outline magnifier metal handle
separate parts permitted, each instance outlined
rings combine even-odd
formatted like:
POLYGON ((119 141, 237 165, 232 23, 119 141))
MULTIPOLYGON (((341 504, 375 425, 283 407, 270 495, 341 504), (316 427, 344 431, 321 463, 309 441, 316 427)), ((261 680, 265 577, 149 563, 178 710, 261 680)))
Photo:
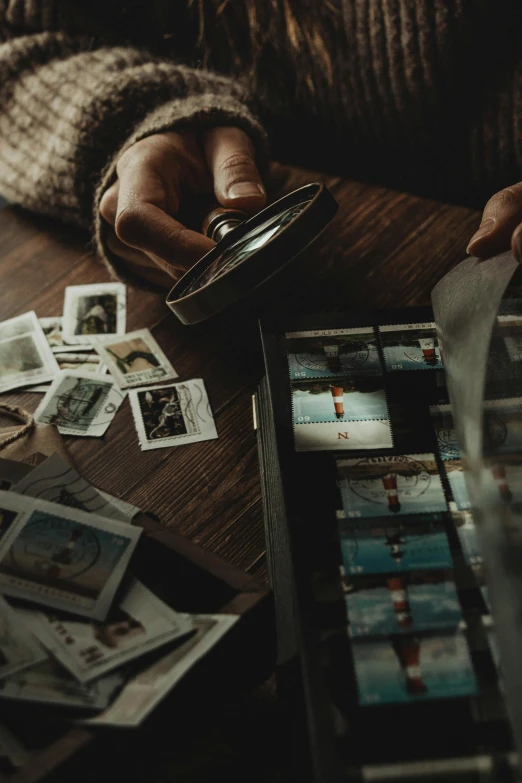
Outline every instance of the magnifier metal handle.
POLYGON ((203 221, 202 228, 202 232, 207 236, 217 242, 223 238, 228 232, 246 220, 250 215, 240 210, 222 207, 217 207, 210 212, 203 221))

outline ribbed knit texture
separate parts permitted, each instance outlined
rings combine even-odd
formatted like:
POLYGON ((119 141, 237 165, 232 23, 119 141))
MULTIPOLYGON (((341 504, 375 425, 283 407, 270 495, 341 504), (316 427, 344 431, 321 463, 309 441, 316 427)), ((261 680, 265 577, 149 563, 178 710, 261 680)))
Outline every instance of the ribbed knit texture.
POLYGON ((208 70, 181 64, 175 42, 183 39, 184 29, 162 29, 171 19, 185 16, 173 10, 189 0, 136 0, 122 4, 113 0, 0 0, 0 194, 30 209, 74 224, 93 228, 99 253, 115 267, 105 248, 103 222, 97 216, 99 199, 114 178, 117 156, 132 143, 151 134, 181 126, 202 127, 224 123, 239 126, 253 137, 261 167, 266 162, 267 142, 260 121, 267 128, 277 153, 300 158, 301 164, 323 162, 329 170, 362 176, 371 168, 373 176, 401 187, 419 187, 450 199, 483 198, 503 186, 522 179, 521 120, 522 92, 522 15, 513 0, 325 0, 318 35, 330 52, 334 78, 328 78, 313 61, 297 69, 285 56, 284 32, 275 26, 269 50, 258 62, 256 74, 233 72, 228 59, 213 52, 208 70))

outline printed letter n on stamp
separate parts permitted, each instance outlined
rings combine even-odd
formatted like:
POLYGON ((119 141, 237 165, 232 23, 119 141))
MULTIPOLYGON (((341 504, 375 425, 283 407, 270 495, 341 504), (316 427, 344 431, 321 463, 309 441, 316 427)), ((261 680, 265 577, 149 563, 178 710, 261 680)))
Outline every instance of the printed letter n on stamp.
POLYGON ((202 379, 194 379, 186 382, 167 386, 159 386, 146 389, 128 391, 141 449, 148 450, 218 438, 212 413, 204 385, 202 379))
POLYGON ((125 336, 95 344, 96 350, 121 388, 126 388, 176 379, 177 374, 167 358, 147 328, 133 332, 125 334, 125 336))

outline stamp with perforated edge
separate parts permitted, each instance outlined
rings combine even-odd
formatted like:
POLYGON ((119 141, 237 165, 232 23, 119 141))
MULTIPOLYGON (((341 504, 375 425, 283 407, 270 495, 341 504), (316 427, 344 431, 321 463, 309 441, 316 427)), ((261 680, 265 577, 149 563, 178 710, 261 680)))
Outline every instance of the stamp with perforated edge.
POLYGON ((132 332, 120 337, 95 343, 95 349, 118 384, 120 388, 127 388, 172 380, 178 377, 172 365, 148 329, 143 329, 132 332))
POLYGON ((94 339, 101 340, 125 333, 126 315, 126 287, 121 283, 112 282, 66 287, 65 292, 62 328, 62 335, 65 340, 72 338, 78 343, 92 344, 94 339))
POLYGON ((386 369, 390 371, 440 369, 442 365, 441 349, 435 323, 430 322, 420 323, 385 325, 379 326, 379 332, 385 363, 386 369))
POLYGON ((392 516, 447 511, 447 504, 434 453, 380 456, 370 456, 359 459, 355 458, 337 459, 337 466, 344 513, 348 518, 392 516))
POLYGON ((289 366, 290 377, 292 381, 296 380, 335 377, 348 374, 373 375, 382 373, 382 366, 379 354, 376 336, 373 327, 356 327, 358 328, 314 330, 297 332, 290 332, 285 335, 289 366))

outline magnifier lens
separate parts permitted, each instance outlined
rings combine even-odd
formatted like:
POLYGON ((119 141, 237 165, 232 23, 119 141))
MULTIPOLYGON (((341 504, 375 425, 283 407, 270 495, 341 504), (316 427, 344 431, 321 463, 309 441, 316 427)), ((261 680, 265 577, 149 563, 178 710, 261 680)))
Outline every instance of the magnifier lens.
POLYGON ((203 287, 229 271, 240 264, 254 252, 264 245, 277 234, 296 217, 300 214, 305 207, 309 204, 309 200, 304 200, 267 220, 230 245, 222 254, 217 257, 213 263, 189 284, 184 290, 183 294, 186 295, 203 287))

